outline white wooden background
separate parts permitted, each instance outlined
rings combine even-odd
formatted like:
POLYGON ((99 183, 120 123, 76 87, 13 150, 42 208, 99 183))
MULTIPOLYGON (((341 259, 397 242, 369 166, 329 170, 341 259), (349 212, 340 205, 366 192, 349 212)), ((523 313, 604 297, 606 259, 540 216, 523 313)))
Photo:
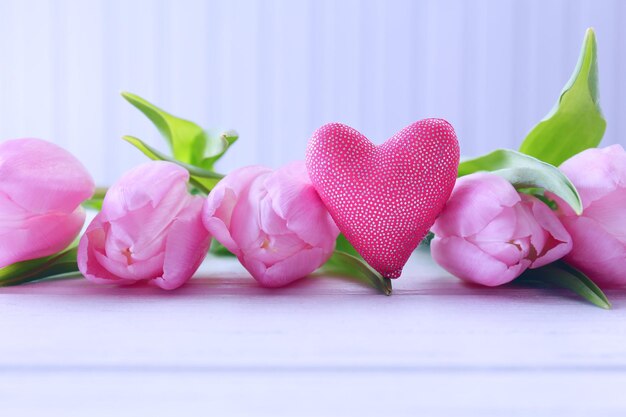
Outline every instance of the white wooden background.
POLYGON ((315 128, 329 121, 341 121, 356 127, 378 143, 411 122, 431 115, 447 118, 456 127, 465 156, 483 153, 495 147, 516 147, 529 129, 549 111, 575 65, 584 31, 589 26, 595 26, 599 43, 601 96, 608 123, 606 143, 626 142, 626 52, 626 2, 618 0, 385 0, 369 1, 345 0, 0 0, 0 139, 33 135, 56 141, 74 151, 89 167, 98 182, 107 185, 144 158, 119 138, 126 133, 163 145, 148 122, 118 96, 121 90, 136 92, 172 111, 206 126, 238 129, 242 138, 221 167, 225 171, 254 162, 277 166, 302 157, 306 142, 315 128))

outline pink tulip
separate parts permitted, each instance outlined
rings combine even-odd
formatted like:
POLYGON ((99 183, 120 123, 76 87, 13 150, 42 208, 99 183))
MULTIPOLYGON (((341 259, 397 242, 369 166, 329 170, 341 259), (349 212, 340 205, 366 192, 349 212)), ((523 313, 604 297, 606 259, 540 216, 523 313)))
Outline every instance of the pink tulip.
POLYGON ((81 163, 67 151, 51 143, 37 139, 16 139, 0 143, 0 268, 13 263, 48 256, 65 249, 79 234, 85 219, 85 213, 80 204, 92 195, 95 187, 92 178, 81 163))
POLYGON ((556 216, 547 205, 534 197, 517 193, 513 186, 502 178, 492 174, 476 173, 458 179, 452 194, 443 211, 432 228, 435 236, 431 243, 431 249, 434 260, 453 275, 467 281, 489 286, 496 286, 512 281, 528 268, 535 268, 545 265, 562 257, 571 250, 571 238, 556 216))
POLYGON ((259 166, 246 167, 235 171, 222 180, 210 194, 204 207, 204 224, 216 239, 237 256, 243 265, 260 284, 271 287, 282 286, 307 275, 325 263, 332 253, 339 231, 311 183, 303 162, 296 162, 275 171, 259 166))
POLYGON ((573 250, 565 257, 566 261, 583 272, 601 286, 626 285, 626 153, 620 145, 614 145, 601 149, 589 149, 578 154, 563 163, 560 168, 568 176, 579 192, 583 205, 583 215, 577 216, 566 207, 563 211, 562 222, 573 238, 573 250))
POLYGON ((84 276, 95 283, 108 284, 131 284, 142 280, 167 290, 178 288, 191 278, 206 255, 210 241, 210 236, 202 224, 202 215, 203 198, 189 194, 187 190, 189 175, 186 170, 172 163, 159 161, 142 164, 125 174, 107 193, 100 212, 89 225, 79 244, 78 265, 84 276))

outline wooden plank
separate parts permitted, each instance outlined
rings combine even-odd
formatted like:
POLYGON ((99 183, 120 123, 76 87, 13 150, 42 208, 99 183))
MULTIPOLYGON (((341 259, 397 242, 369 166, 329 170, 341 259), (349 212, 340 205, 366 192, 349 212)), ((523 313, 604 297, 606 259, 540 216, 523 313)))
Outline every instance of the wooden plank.
POLYGON ((624 373, 604 372, 581 373, 561 372, 418 372, 243 372, 106 372, 2 373, 0 377, 0 410, 5 417, 82 415, 96 417, 209 415, 214 416, 415 416, 450 417, 457 416, 484 417, 515 416, 552 417, 561 415, 571 417, 595 415, 606 417, 623 416, 625 412, 623 390, 626 379, 624 373))
POLYGON ((338 279, 308 279, 279 290, 260 288, 234 261, 210 260, 199 276, 180 290, 168 292, 145 286, 121 288, 97 286, 83 280, 62 281, 7 288, 0 290, 0 334, 10 335, 10 342, 0 347, 0 369, 33 369, 65 366, 69 369, 120 367, 180 366, 184 368, 245 369, 298 367, 336 370, 369 367, 376 369, 501 369, 606 370, 626 367, 626 343, 625 296, 617 292, 609 293, 615 305, 614 311, 605 311, 560 293, 518 288, 485 288, 465 286, 432 265, 425 252, 412 259, 406 275, 396 282, 394 295, 386 297, 358 284, 338 279))
POLYGON ((196 278, 179 290, 170 293, 143 285, 123 288, 96 286, 82 279, 0 288, 0 415, 8 415, 78 415, 161 415, 184 414, 197 410, 213 411, 215 415, 503 415, 586 415, 593 410, 604 416, 617 415, 626 408, 626 400, 618 392, 626 381, 626 297, 618 291, 609 292, 616 309, 606 312, 560 293, 518 288, 483 288, 464 285, 435 266, 425 252, 418 252, 411 260, 405 276, 395 282, 394 296, 386 297, 356 283, 334 278, 310 278, 282 289, 261 289, 234 260, 208 259, 196 278))

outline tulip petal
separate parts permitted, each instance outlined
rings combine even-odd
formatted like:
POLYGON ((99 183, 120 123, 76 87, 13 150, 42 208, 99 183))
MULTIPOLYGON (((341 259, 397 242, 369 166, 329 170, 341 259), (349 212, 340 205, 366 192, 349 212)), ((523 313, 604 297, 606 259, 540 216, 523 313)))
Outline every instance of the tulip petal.
POLYGON ((54 144, 38 139, 15 139, 0 143, 0 193, 10 196, 14 203, 30 213, 37 214, 43 214, 51 212, 72 213, 77 206, 93 194, 95 187, 93 180, 83 165, 69 152, 54 144))
POLYGON ((528 254, 528 250, 529 244, 522 245, 519 241, 509 241, 475 242, 469 239, 466 239, 471 243, 495 259, 501 262, 507 266, 511 266, 519 263, 521 259, 525 258, 528 254))
POLYGON ((167 162, 151 162, 136 168, 123 177, 111 188, 112 192, 105 197, 102 209, 89 226, 79 245, 78 262, 80 270, 89 280, 100 283, 128 284, 144 280, 165 289, 173 289, 183 284, 193 273, 208 251, 210 236, 202 223, 203 198, 191 196, 187 191, 188 173, 177 165, 167 162))
MULTIPOLYGON (((244 225, 253 229, 258 229, 257 223, 258 215, 252 216, 248 213, 238 210, 239 215, 235 216, 235 212, 241 199, 245 199, 253 182, 260 176, 272 171, 268 168, 259 165, 241 168, 232 172, 219 182, 211 192, 206 200, 203 212, 204 225, 213 236, 218 241, 234 254, 239 256, 241 250, 239 241, 233 235, 233 229, 240 228, 244 225)), ((255 237, 258 238, 258 232, 255 237)))
POLYGON ((518 277, 529 265, 530 261, 522 259, 516 264, 509 266, 488 254, 470 242, 460 237, 454 236, 441 238, 436 235, 431 242, 431 253, 434 260, 450 273, 466 281, 489 286, 498 286, 509 282, 518 277))
POLYGON ((327 252, 320 248, 310 248, 296 253, 292 256, 280 261, 269 267, 266 266, 256 258, 244 255, 242 262, 246 268, 261 285, 268 287, 278 287, 286 285, 296 280, 306 276, 314 271, 326 262, 333 252, 327 252))
MULTIPOLYGON (((533 211, 533 206, 537 209, 543 208, 551 212, 549 207, 535 197, 523 194, 519 194, 522 198, 522 203, 516 206, 517 220, 515 235, 518 239, 524 239, 528 240, 528 246, 529 250, 526 256, 533 262, 539 254, 545 253, 546 244, 549 240, 549 235, 539 223, 533 211)), ((538 210, 545 217, 549 214, 544 211, 538 210)))
POLYGON ((609 286, 626 285, 626 247, 621 242, 605 229, 594 219, 583 217, 567 217, 563 219, 563 223, 573 239, 572 251, 563 258, 570 264, 583 272, 597 284, 604 287, 609 286))
POLYGON ((471 236, 482 230, 496 217, 501 213, 504 207, 511 207, 520 202, 520 197, 512 185, 502 178, 492 174, 484 173, 475 173, 457 179, 455 187, 443 211, 438 218, 431 231, 442 237, 459 235, 460 236, 471 236))
POLYGON ((141 261, 121 262, 105 255, 104 253, 96 250, 93 254, 101 266, 114 275, 120 278, 134 282, 138 281, 151 279, 162 274, 164 258, 164 254, 160 253, 146 260, 141 261))
POLYGON ((572 157, 566 161, 559 167, 570 179, 577 189, 581 197, 584 211, 595 201, 614 191, 619 187, 626 188, 626 152, 621 145, 613 145, 602 149, 596 148, 588 149, 572 157))
POLYGON ((281 286, 300 278, 315 270, 329 258, 339 232, 319 197, 308 180, 303 164, 299 163, 274 172, 264 167, 254 166, 236 170, 218 183, 207 199, 203 212, 205 226, 220 243, 237 255, 241 263, 263 286, 281 286))
POLYGON ((195 199, 171 225, 168 231, 162 277, 155 278, 151 283, 163 289, 170 290, 180 287, 190 279, 199 267, 208 252, 210 241, 210 235, 203 225, 202 218, 203 199, 199 198, 195 199))
POLYGON ((511 240, 520 235, 516 231, 518 220, 517 218, 518 214, 516 207, 502 207, 501 211, 483 228, 478 231, 474 236, 476 241, 485 242, 502 242, 511 240))
POLYGON ((262 235, 256 245, 246 248, 246 254, 248 258, 253 257, 261 261, 265 265, 269 267, 282 260, 292 256, 302 250, 311 248, 311 246, 304 242, 296 235, 292 233, 283 235, 262 235))
POLYGON ((180 194, 181 185, 185 185, 190 175, 186 170, 172 163, 161 161, 150 161, 136 167, 128 172, 108 190, 102 205, 103 221, 112 221, 126 216, 128 213, 148 205, 155 207, 170 194, 173 187, 180 194), (155 186, 155 181, 158 181, 158 186, 155 186))
POLYGON ((598 223, 607 231, 626 246, 626 186, 618 188, 613 192, 597 200, 588 206, 584 213, 584 217, 592 218, 598 223))
POLYGON ((255 247, 261 239, 262 232, 260 228, 260 205, 267 192, 263 186, 267 174, 261 174, 251 182, 249 187, 240 197, 232 212, 230 232, 233 239, 244 252, 248 248, 255 247))
POLYGON ((106 235, 99 219, 97 215, 92 221, 86 231, 83 235, 79 243, 77 258, 79 269, 85 278, 95 283, 102 284, 113 284, 128 285, 137 281, 130 279, 124 279, 116 276, 102 266, 95 255, 96 251, 101 250, 104 246, 106 235))
POLYGON ((203 210, 203 223, 205 227, 213 237, 231 252, 239 257, 241 251, 239 247, 232 237, 228 228, 231 223, 232 212, 236 203, 236 196, 233 190, 225 187, 216 187, 210 194, 205 203, 203 210))
POLYGON ((329 241, 328 236, 334 236, 333 241, 338 236, 339 230, 323 204, 309 178, 304 161, 296 161, 278 170, 267 179, 266 186, 275 212, 283 219, 287 221, 286 227, 297 235, 303 240, 313 246, 327 245, 329 241))
POLYGON ((0 227, 0 268, 16 262, 48 256, 60 251, 69 246, 79 233, 84 222, 85 214, 83 208, 79 207, 68 214, 60 212, 54 212, 46 214, 32 216, 23 220, 20 225, 16 224, 12 227, 0 227))
POLYGON ((186 182, 182 180, 169 186, 169 192, 161 198, 159 202, 154 205, 150 202, 129 211, 123 216, 109 221, 110 227, 108 234, 120 241, 126 242, 127 246, 121 249, 129 248, 133 255, 133 260, 146 260, 163 250, 164 242, 164 237, 171 222, 189 203, 192 197, 186 190, 186 182))
MULTIPOLYGON (((92 271, 100 271, 100 278, 112 279, 118 283, 131 283, 142 280, 149 279, 162 274, 164 253, 155 254, 152 258, 144 260, 133 260, 130 253, 122 254, 128 251, 128 247, 123 246, 116 248, 111 245, 107 248, 108 241, 112 240, 111 231, 108 223, 102 223, 102 214, 98 214, 91 223, 81 241, 88 240, 90 244, 85 253, 94 261, 92 267, 97 263, 98 268, 92 268, 92 271), (102 268, 106 271, 103 275, 102 268)), ((79 259, 81 255, 81 248, 79 244, 79 259)))
POLYGON ((11 230, 9 229, 20 228, 26 219, 37 215, 37 213, 33 213, 14 203, 11 197, 0 191, 0 235, 4 229, 11 230))
POLYGON ((554 212, 544 203, 535 198, 531 204, 532 213, 537 222, 543 230, 545 235, 544 244, 536 246, 537 252, 537 257, 532 263, 531 268, 537 268, 548 264, 560 259, 570 252, 572 248, 572 238, 554 212))
POLYGON ((276 212, 271 198, 268 192, 259 203, 259 226, 264 233, 268 235, 278 235, 293 234, 291 230, 287 226, 287 221, 276 212))

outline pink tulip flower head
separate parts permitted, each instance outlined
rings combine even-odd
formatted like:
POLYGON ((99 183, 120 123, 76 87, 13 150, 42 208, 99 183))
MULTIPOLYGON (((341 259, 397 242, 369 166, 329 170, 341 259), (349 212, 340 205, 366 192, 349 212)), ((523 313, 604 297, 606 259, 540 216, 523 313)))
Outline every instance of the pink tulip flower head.
POLYGON ((189 177, 188 171, 170 162, 154 161, 139 166, 125 174, 107 193, 100 212, 89 225, 79 244, 78 265, 84 276, 92 282, 104 284, 131 284, 142 280, 167 290, 178 288, 191 278, 205 257, 210 243, 210 235, 203 226, 201 214, 204 198, 187 193, 187 184, 189 177))
POLYGON ((450 199, 432 229, 435 236, 431 243, 432 256, 437 263, 454 275, 466 281, 489 286, 495 286, 507 283, 516 278, 528 268, 535 268, 545 265, 562 257, 571 250, 571 238, 552 210, 545 204, 534 197, 517 193, 513 186, 506 180, 493 174, 477 173, 458 179, 450 199))
POLYGON ((618 144, 601 149, 594 148, 586 150, 572 157, 561 165, 560 169, 568 176, 579 192, 583 205, 583 214, 577 217, 571 210, 563 209, 562 222, 573 238, 573 250, 565 257, 566 261, 586 274, 600 286, 616 286, 626 284, 626 151, 618 144))
POLYGON ((67 248, 79 233, 85 220, 85 213, 80 204, 92 195, 95 188, 93 180, 83 165, 70 153, 54 144, 38 139, 15 139, 0 143, 0 268, 18 262, 48 256, 67 248))
POLYGON ((295 162, 276 171, 260 166, 251 166, 236 170, 217 184, 208 197, 204 210, 204 223, 213 236, 235 255, 256 280, 263 285, 273 287, 285 285, 312 272, 326 262, 332 253, 339 231, 310 181, 303 162, 295 162))

